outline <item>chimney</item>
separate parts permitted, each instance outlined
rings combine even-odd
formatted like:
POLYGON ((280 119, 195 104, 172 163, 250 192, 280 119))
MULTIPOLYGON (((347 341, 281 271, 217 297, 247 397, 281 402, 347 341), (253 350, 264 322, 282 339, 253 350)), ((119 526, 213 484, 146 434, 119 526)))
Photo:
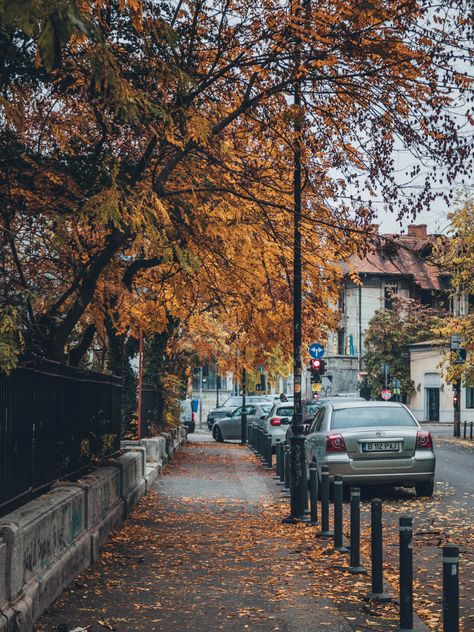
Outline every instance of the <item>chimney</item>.
POLYGON ((408 235, 414 237, 427 237, 427 224, 420 224, 418 225, 409 225, 408 228, 408 235))

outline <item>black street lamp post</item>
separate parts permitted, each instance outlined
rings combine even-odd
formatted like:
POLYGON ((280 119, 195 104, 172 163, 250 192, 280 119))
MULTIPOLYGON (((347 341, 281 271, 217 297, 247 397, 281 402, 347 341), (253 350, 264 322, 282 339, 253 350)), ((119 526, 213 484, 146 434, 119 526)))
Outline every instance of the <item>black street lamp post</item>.
POLYGON ((241 424, 241 444, 246 444, 247 436, 247 423, 246 400, 246 390, 247 386, 246 381, 246 370, 244 367, 242 370, 242 401, 241 424))
MULTIPOLYGON (((304 434, 301 388, 302 378, 302 359, 301 355, 302 337, 302 276, 301 243, 302 179, 302 161, 301 138, 302 132, 301 109, 301 79, 299 75, 301 43, 297 35, 295 46, 295 64, 294 95, 295 117, 294 129, 295 133, 294 162, 294 174, 293 178, 294 192, 294 238, 293 283, 293 327, 294 331, 293 372, 294 412, 292 422, 292 434, 290 443, 291 453, 291 471, 290 484, 291 504, 290 517, 286 520, 292 522, 305 519, 305 513, 307 493, 306 488, 304 434)), ((301 10, 300 0, 293 0, 293 15, 298 16, 301 10)))

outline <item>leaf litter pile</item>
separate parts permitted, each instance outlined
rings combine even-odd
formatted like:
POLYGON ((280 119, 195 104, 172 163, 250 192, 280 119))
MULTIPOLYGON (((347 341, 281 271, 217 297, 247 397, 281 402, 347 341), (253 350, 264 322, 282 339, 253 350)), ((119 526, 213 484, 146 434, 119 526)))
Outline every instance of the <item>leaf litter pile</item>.
MULTIPOLYGON (((111 536, 95 566, 76 579, 37 624, 36 632, 59 630, 119 631, 166 630, 173 632, 216 630, 259 632, 305 630, 392 630, 398 627, 398 608, 395 602, 382 605, 364 602, 363 597, 370 590, 370 575, 354 576, 345 572, 349 556, 333 552, 331 543, 315 537, 318 529, 303 524, 283 525, 281 521, 288 513, 289 502, 272 479, 272 472, 265 471, 248 449, 232 444, 195 444, 187 447, 177 455, 156 488, 142 499, 120 530, 111 536)), ((397 599, 398 545, 396 522, 400 513, 415 515, 415 605, 417 613, 432 630, 441 630, 441 556, 439 547, 449 540, 447 533, 456 534, 450 541, 462 544, 461 588, 466 598, 462 612, 464 632, 473 629, 472 609, 467 598, 473 586, 473 540, 470 530, 471 522, 457 505, 448 515, 442 507, 442 500, 451 493, 448 487, 437 490, 432 500, 417 500, 408 492, 384 500, 384 547, 386 579, 390 582, 393 596, 397 599)), ((368 504, 363 503, 362 551, 365 565, 369 567, 369 539, 368 504)), ((347 505, 345 511, 345 531, 349 527, 347 505)))

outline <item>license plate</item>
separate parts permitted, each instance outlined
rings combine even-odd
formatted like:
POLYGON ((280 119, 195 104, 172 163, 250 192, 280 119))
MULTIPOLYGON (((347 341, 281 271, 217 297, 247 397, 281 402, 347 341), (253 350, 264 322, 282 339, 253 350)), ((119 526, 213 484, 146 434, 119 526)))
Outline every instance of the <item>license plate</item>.
POLYGON ((392 452, 399 451, 400 446, 399 442, 367 442, 362 444, 362 452, 392 452))

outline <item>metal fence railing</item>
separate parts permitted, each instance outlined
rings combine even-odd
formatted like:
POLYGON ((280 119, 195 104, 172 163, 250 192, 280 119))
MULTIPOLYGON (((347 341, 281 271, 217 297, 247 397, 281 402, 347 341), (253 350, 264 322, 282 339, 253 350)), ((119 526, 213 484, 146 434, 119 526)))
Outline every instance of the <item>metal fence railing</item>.
POLYGON ((149 436, 150 426, 152 423, 156 423, 159 417, 159 395, 157 389, 151 384, 144 383, 142 386, 141 397, 141 411, 140 438, 145 438, 149 436))
POLYGON ((53 362, 35 361, 18 367, 7 376, 0 372, 0 515, 5 514, 16 505, 29 499, 58 479, 72 476, 82 471, 94 462, 119 450, 120 446, 121 412, 121 379, 116 377, 83 370, 53 362))

